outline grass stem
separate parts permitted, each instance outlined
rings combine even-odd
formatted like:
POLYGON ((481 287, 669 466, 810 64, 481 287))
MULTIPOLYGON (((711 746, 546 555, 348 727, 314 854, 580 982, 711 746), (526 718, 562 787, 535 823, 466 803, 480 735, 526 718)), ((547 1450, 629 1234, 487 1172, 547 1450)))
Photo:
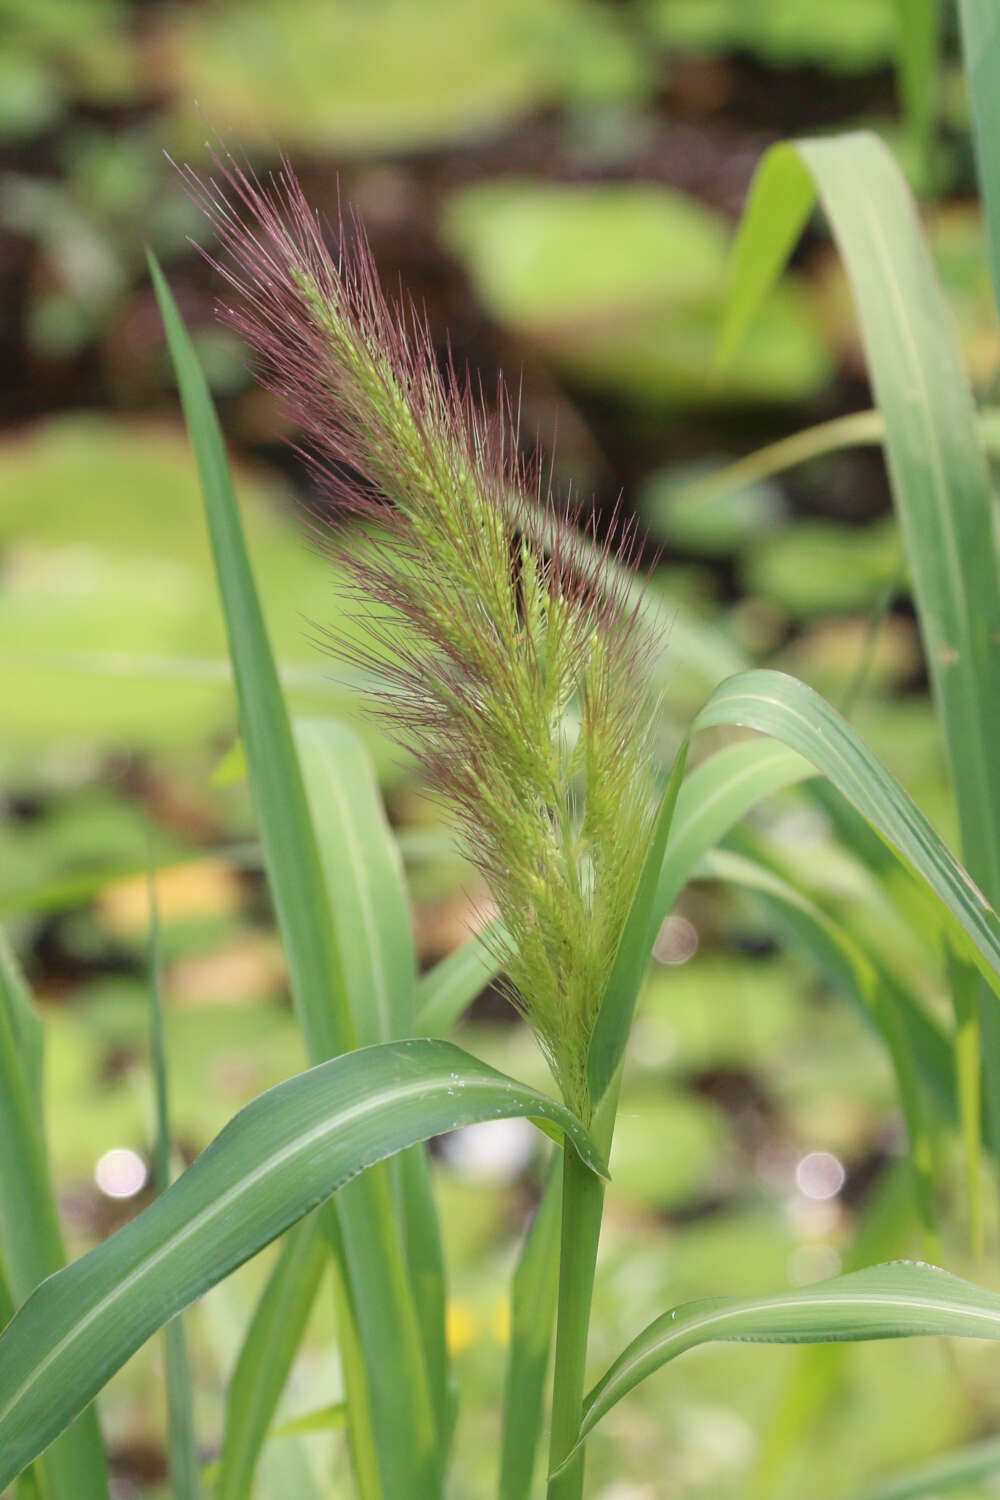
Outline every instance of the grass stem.
MULTIPOLYGON (((585 1364, 596 1259, 604 1201, 604 1186, 600 1179, 580 1162, 573 1151, 565 1151, 563 1165, 562 1233, 550 1455, 550 1472, 558 1468, 577 1441, 585 1382, 585 1364)), ((548 1482, 548 1500, 581 1500, 585 1457, 582 1448, 571 1464, 548 1482)))
MULTIPOLYGON (((549 1468, 548 1500, 581 1500, 586 1452, 583 1447, 561 1473, 555 1473, 577 1442, 585 1390, 586 1358, 596 1262, 604 1205, 605 1183, 568 1150, 564 1152, 563 1168, 562 1223, 549 1468)), ((608 1159, 614 1130, 620 1085, 620 1070, 598 1107, 590 1131, 601 1157, 608 1159)))

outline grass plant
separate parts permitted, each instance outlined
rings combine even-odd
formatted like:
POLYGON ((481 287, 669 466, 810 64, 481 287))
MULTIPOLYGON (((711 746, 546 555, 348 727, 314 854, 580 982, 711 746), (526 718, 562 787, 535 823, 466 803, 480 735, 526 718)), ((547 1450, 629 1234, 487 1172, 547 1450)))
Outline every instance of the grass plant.
MULTIPOLYGON (((159 1109, 158 1198, 124 1228, 67 1268, 46 1162, 39 1021, 8 947, 0 954, 0 1305, 13 1314, 0 1336, 0 1491, 16 1481, 19 1500, 106 1500, 109 1481, 93 1400, 135 1349, 166 1326, 175 1494, 247 1497, 324 1273, 334 1272, 346 1402, 316 1419, 346 1426, 356 1493, 364 1500, 440 1500, 462 1461, 453 1444, 457 1395, 446 1338, 447 1273, 425 1143, 473 1121, 526 1116, 555 1140, 557 1156, 515 1275, 502 1434, 496 1461, 498 1500, 530 1500, 548 1424, 548 1500, 583 1500, 587 1435, 639 1383, 691 1347, 717 1340, 810 1344, 932 1335, 1000 1339, 1000 1296, 930 1264, 890 1261, 773 1296, 705 1299, 658 1314, 589 1390, 588 1329, 621 1070, 650 950, 678 893, 691 878, 723 879, 762 902, 883 1040, 897 1082, 925 1242, 938 1245, 934 1137, 956 1132, 965 1153, 968 1221, 976 1254, 984 1252, 984 1162, 1000 1148, 1000 787, 1000 571, 983 425, 905 179, 880 139, 866 133, 775 147, 761 166, 738 239, 723 353, 735 349, 819 199, 849 268, 878 409, 779 446, 717 481, 723 487, 846 441, 883 442, 951 780, 960 848, 954 852, 842 714, 795 677, 747 666, 719 682, 679 737, 661 703, 662 610, 633 577, 633 533, 583 520, 522 457, 515 404, 501 386, 487 407, 449 362, 442 371, 422 319, 384 297, 357 222, 338 225, 335 247, 287 167, 264 185, 229 158, 217 179, 190 182, 215 227, 233 323, 300 430, 313 473, 347 520, 326 540, 349 578, 352 636, 326 644, 378 686, 370 705, 421 764, 497 907, 493 924, 425 977, 418 975, 401 859, 361 740, 334 720, 291 721, 267 636, 216 412, 191 341, 156 262, 151 271, 200 474, 262 850, 310 1068, 251 1102, 172 1183, 166 1061, 154 955, 152 992, 159 1109), (849 910, 833 912, 752 832, 719 848, 760 800, 796 784, 815 802, 836 798, 844 855, 935 951, 955 1009, 946 1025, 849 910), (222 1454, 211 1476, 198 1475, 179 1312, 279 1236, 284 1243, 247 1333, 228 1393, 222 1454), (499 974, 549 1062, 557 1098, 488 1067, 445 1036, 488 977, 499 974), (697 735, 750 730, 695 764, 697 735)), ((977 0, 962 4, 992 246, 996 252, 995 33, 977 0)), ((902 54, 915 142, 926 157, 937 6, 923 5, 902 54)), ((996 1444, 981 1444, 870 1492, 887 1500, 980 1475, 996 1462, 996 1444)), ((806 1406, 815 1414, 825 1397, 818 1377, 806 1406)))

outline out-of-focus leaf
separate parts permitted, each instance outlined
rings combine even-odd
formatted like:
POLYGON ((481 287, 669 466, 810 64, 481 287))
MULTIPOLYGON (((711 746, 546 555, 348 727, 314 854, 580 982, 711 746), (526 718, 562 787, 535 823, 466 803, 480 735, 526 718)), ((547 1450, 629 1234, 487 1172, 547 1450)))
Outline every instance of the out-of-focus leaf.
POLYGON ((435 1036, 446 1034, 480 992, 496 979, 502 971, 501 957, 506 939, 500 922, 494 922, 480 933, 473 936, 422 976, 417 989, 417 1034, 435 1036))
POLYGON ((801 520, 782 528, 779 532, 755 539, 741 564, 747 592, 773 602, 801 617, 869 609, 900 576, 902 552, 895 521, 891 518, 859 528, 821 520, 801 520))
MULTIPOLYGON (((357 735, 344 724, 329 720, 297 721, 295 732, 359 1044, 408 1038, 416 1032, 416 955, 411 912, 400 853, 387 821, 371 759, 357 735)), ((444 1258, 425 1148, 417 1147, 392 1162, 391 1177, 399 1225, 405 1247, 405 1262, 420 1328, 437 1424, 443 1448, 451 1425, 453 1407, 446 1335, 446 1296, 444 1258)))
POLYGON ((966 1486, 996 1473, 1000 1468, 1000 1440, 994 1438, 970 1445, 940 1456, 895 1477, 877 1483, 854 1495, 851 1500, 916 1500, 966 1486))
POLYGON ((1000 34, 995 10, 989 0, 959 0, 963 49, 971 100, 981 191, 984 204, 995 297, 1000 301, 1000 98, 996 87, 1000 63, 1000 34))
POLYGON ((527 336, 540 352, 577 380, 616 391, 638 405, 657 407, 802 398, 822 386, 831 370, 824 340, 801 287, 790 280, 769 298, 767 310, 738 357, 721 373, 712 358, 727 286, 728 234, 723 219, 689 198, 653 184, 556 185, 514 178, 466 187, 453 194, 445 208, 444 233, 473 275, 481 299, 494 317, 527 336))
POLYGON ((919 1263, 901 1261, 878 1266, 793 1291, 755 1299, 718 1298, 685 1304, 656 1320, 632 1342, 586 1399, 580 1441, 591 1432, 603 1415, 648 1376, 686 1350, 708 1342, 819 1343, 933 1335, 1000 1339, 1000 1297, 937 1268, 919 1263))
POLYGON ((244 1500, 251 1490, 256 1460, 267 1437, 269 1425, 300 1343, 329 1255, 319 1219, 315 1213, 299 1223, 288 1233, 263 1295, 258 1303, 227 1390, 226 1419, 215 1491, 217 1500, 244 1500))
POLYGON ((725 747, 695 769, 683 782, 661 870, 651 920, 650 949, 662 922, 705 853, 716 845, 751 808, 766 798, 815 774, 815 768, 802 756, 784 746, 753 741, 725 747))
MULTIPOLYGON (((4 1142, 0 1157, 0 1261, 5 1291, 13 1308, 22 1306, 39 1283, 63 1266, 65 1258, 57 1209, 49 1169, 38 1087, 41 1065, 40 1041, 30 1009, 30 999, 6 937, 0 946, 0 1137, 4 1142)), ((83 1401, 77 1409, 81 1418, 40 1459, 38 1475, 51 1500, 108 1500, 108 1473, 95 1412, 83 1401)), ((0 1480, 0 1491, 14 1473, 0 1480)))
MULTIPOLYGON (((194 1412, 193 1387, 183 1317, 171 1319, 163 1331, 167 1395, 169 1473, 176 1500, 200 1500, 201 1491, 194 1412)), ((150 865, 147 877, 149 913, 149 959, 148 968, 151 1022, 151 1049, 156 1119, 156 1129, 153 1152, 155 1186, 158 1193, 166 1192, 171 1182, 172 1129, 169 1090, 169 1071, 161 980, 161 929, 155 872, 150 865)))
POLYGON ((897 26, 893 0, 846 0, 818 12, 809 0, 767 0, 766 4, 750 3, 746 0, 646 0, 645 10, 656 35, 672 47, 710 52, 751 51, 772 65, 783 66, 812 63, 834 71, 865 71, 879 68, 893 57, 897 44, 897 26))
POLYGON ((550 1357, 557 1302, 562 1186, 561 1162, 553 1162, 538 1211, 525 1239, 511 1286, 511 1331, 505 1378, 498 1500, 521 1500, 531 1492, 542 1422, 545 1380, 550 1357))

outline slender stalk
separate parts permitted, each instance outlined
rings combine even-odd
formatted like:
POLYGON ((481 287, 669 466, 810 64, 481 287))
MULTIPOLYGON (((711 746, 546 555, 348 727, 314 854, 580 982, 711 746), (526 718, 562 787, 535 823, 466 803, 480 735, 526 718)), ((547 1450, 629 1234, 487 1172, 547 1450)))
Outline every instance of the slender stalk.
MULTIPOLYGON (((558 1468, 573 1447, 578 1437, 585 1383, 585 1366, 596 1259, 603 1211, 604 1184, 575 1158, 573 1151, 564 1151, 562 1230, 553 1403, 550 1449, 550 1471, 558 1468)), ((581 1500, 585 1456, 582 1448, 568 1467, 548 1482, 548 1500, 581 1500)))
MULTIPOLYGON (((596 1262, 603 1213, 605 1186, 602 1180, 573 1157, 576 1153, 564 1151, 560 1270, 550 1449, 548 1500, 581 1500, 586 1452, 583 1448, 560 1474, 555 1473, 577 1441, 585 1389, 586 1358, 596 1262)), ((612 1141, 620 1086, 620 1073, 612 1082, 594 1117, 591 1133, 600 1154, 607 1160, 612 1141)))
MULTIPOLYGON (((201 1500, 201 1487, 194 1412, 194 1394, 183 1317, 177 1316, 163 1329, 167 1400, 168 1467, 175 1500, 201 1500)), ((149 951, 148 966, 151 1012, 151 1044, 156 1120, 153 1154, 154 1181, 157 1194, 165 1194, 171 1183, 172 1129, 170 1115, 166 1033, 161 978, 162 935, 153 844, 151 840, 148 852, 147 883, 149 910, 149 951)))

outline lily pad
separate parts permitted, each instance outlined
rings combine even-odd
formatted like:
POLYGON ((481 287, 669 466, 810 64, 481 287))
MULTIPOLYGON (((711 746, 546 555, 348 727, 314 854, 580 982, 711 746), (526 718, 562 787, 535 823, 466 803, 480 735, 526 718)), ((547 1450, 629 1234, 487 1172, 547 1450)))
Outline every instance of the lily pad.
POLYGON ((822 386, 832 370, 826 344, 803 286, 790 276, 768 300, 739 355, 723 372, 714 358, 725 294, 731 233, 724 218, 684 195, 650 183, 566 185, 509 177, 459 190, 446 203, 442 224, 445 240, 468 268, 486 311, 533 342, 543 356, 582 383, 610 389, 636 404, 656 408, 804 399, 822 386))
MULTIPOLYGON (((3 743, 8 752, 75 738, 159 748, 191 742, 233 723, 224 635, 193 461, 181 430, 87 415, 55 419, 30 429, 0 448, 0 483, 5 499, 0 524, 0 691, 5 705, 3 743)), ((329 624, 336 612, 331 562, 315 554, 276 485, 245 473, 237 476, 251 551, 276 650, 283 661, 313 680, 300 700, 330 708, 336 670, 310 638, 310 619, 329 624)))
POLYGON ((644 88, 648 66, 637 40, 615 16, 591 0, 495 0, 489 4, 469 4, 462 0, 379 0, 379 4, 330 4, 328 0, 240 0, 173 11, 162 39, 174 66, 185 131, 204 138, 204 118, 225 122, 227 133, 245 145, 272 146, 276 136, 286 148, 333 148, 359 152, 426 147, 480 135, 539 106, 582 97, 594 102, 628 99, 644 88), (198 99, 197 117, 186 108, 190 99, 198 99))
POLYGON ((896 0, 839 0, 836 5, 818 6, 810 0, 648 0, 644 8, 650 29, 661 42, 682 49, 710 52, 751 52, 777 67, 813 62, 831 71, 863 71, 878 68, 891 59, 896 46, 899 25, 896 0))
MULTIPOLYGON (((4 37, 5 54, 25 70, 25 76, 44 75, 50 118, 65 96, 78 96, 95 103, 122 104, 134 99, 139 87, 139 71, 135 49, 125 22, 127 6, 120 0, 34 0, 28 5, 18 0, 0 0, 0 32, 4 37)), ((23 84, 13 85, 23 100, 23 84)), ((39 84, 32 84, 37 103, 39 84)), ((5 99, 3 114, 11 108, 5 99)))
POLYGON ((900 573, 901 555, 898 531, 892 517, 858 528, 829 521, 809 520, 790 525, 780 531, 757 540, 745 557, 743 569, 747 590, 782 606, 796 616, 808 617, 872 606, 900 573))

